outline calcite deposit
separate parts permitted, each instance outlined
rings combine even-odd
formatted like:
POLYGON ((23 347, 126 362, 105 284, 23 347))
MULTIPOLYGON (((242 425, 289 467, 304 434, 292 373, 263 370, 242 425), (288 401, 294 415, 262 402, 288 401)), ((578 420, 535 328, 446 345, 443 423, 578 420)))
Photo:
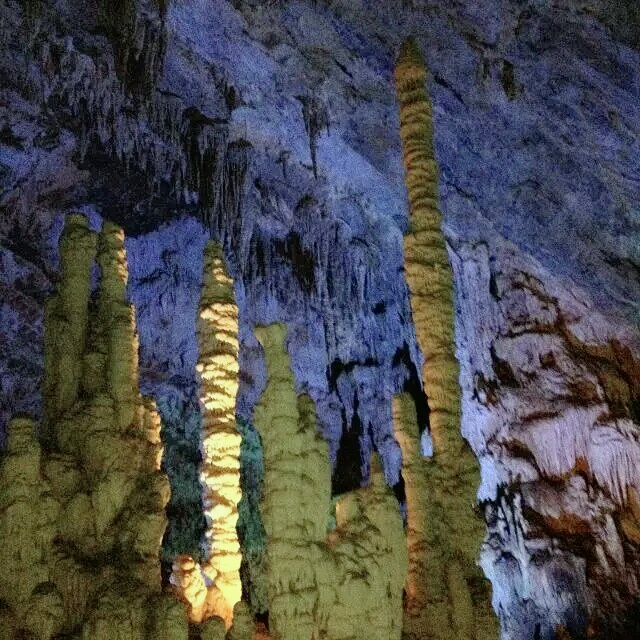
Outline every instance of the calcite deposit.
POLYGON ((3 611, 0 621, 3 639, 30 633, 39 640, 46 640, 66 634, 85 640, 124 638, 132 640, 183 639, 187 638, 187 620, 183 608, 170 594, 161 593, 159 549, 166 522, 164 509, 169 497, 168 481, 161 471, 160 419, 152 403, 138 394, 137 343, 133 310, 126 300, 127 273, 123 230, 107 222, 99 235, 90 230, 84 216, 69 215, 61 238, 62 272, 58 292, 48 300, 45 323, 45 427, 39 431, 32 420, 17 417, 10 423, 7 453, 0 464, 0 531, 3 542, 0 551, 2 565, 11 569, 2 573, 0 588, 3 611), (95 256, 101 271, 96 297, 91 295, 90 270, 95 256))
MULTIPOLYGON (((367 486, 371 451, 380 453, 387 481, 402 501, 402 451, 394 436, 391 405, 409 377, 414 396, 422 367, 404 269, 403 247, 409 212, 394 69, 402 43, 412 35, 426 63, 442 229, 454 274, 455 345, 462 389, 462 432, 480 463, 478 507, 488 525, 479 556, 504 640, 553 640, 561 625, 571 636, 629 640, 637 633, 640 563, 637 529, 639 396, 640 228, 639 8, 635 0, 428 0, 169 0, 3 0, 0 4, 0 446, 5 456, 8 419, 24 414, 34 417, 39 440, 48 440, 43 393, 44 300, 59 286, 59 239, 66 214, 81 210, 96 229, 105 219, 124 227, 129 268, 128 299, 135 305, 140 344, 140 390, 158 401, 166 447, 163 465, 173 484, 163 556, 166 571, 179 553, 203 561, 200 543, 205 527, 198 477, 200 414, 195 322, 201 293, 204 245, 211 235, 223 243, 239 310, 239 363, 238 414, 251 440, 251 463, 241 459, 241 481, 251 492, 238 514, 251 609, 265 625, 267 597, 262 575, 264 536, 255 514, 260 482, 246 484, 248 469, 260 476, 260 450, 250 419, 266 378, 253 326, 285 321, 296 388, 311 396, 329 451, 334 493, 367 486)), ((422 453, 435 455, 423 398, 416 407, 422 453)))
POLYGON ((403 43, 395 69, 395 77, 400 109, 400 129, 410 206, 409 228, 405 236, 405 268, 417 341, 424 355, 422 378, 429 405, 429 420, 434 452, 428 464, 417 465, 420 454, 417 418, 400 409, 408 400, 400 400, 396 413, 399 423, 408 420, 410 424, 398 426, 409 491, 407 501, 411 571, 407 586, 409 611, 407 632, 410 637, 449 638, 452 632, 461 640, 487 640, 498 637, 498 625, 490 607, 490 591, 477 565, 480 546, 484 533, 484 524, 474 510, 475 496, 480 483, 479 467, 473 452, 460 434, 461 420, 459 369, 455 356, 453 291, 453 274, 449 264, 438 203, 438 167, 434 157, 431 107, 426 90, 427 72, 420 52, 414 40, 403 43))
POLYGON ((241 556, 236 526, 238 518, 238 504, 241 498, 240 479, 240 454, 241 436, 236 426, 236 398, 238 387, 238 311, 233 290, 233 281, 227 272, 221 247, 213 242, 205 248, 204 267, 204 279, 198 323, 198 335, 200 351, 197 369, 201 378, 201 400, 203 408, 202 436, 203 456, 201 475, 205 490, 204 506, 209 524, 208 543, 211 552, 203 567, 205 575, 222 594, 226 603, 226 611, 216 611, 215 614, 230 621, 234 605, 241 600, 240 568, 241 556))
POLYGON ((331 473, 326 442, 317 430, 313 401, 306 395, 297 395, 285 343, 286 326, 276 324, 255 329, 265 353, 267 368, 267 384, 255 411, 255 422, 261 436, 265 462, 265 476, 261 512, 267 536, 267 569, 270 633, 275 640, 310 640, 316 637, 325 637, 331 640, 346 640, 363 634, 377 640, 400 640, 402 632, 402 594, 407 566, 406 546, 399 507, 393 494, 387 486, 377 457, 372 463, 370 487, 346 494, 336 505, 336 527, 327 538, 326 532, 331 490, 331 473))
POLYGON ((238 385, 238 310, 234 299, 233 282, 227 272, 221 247, 211 241, 205 248, 203 284, 197 322, 199 349, 198 370, 201 382, 200 393, 202 413, 202 451, 201 480, 203 487, 203 503, 208 525, 206 536, 206 558, 201 565, 186 557, 178 558, 174 564, 173 581, 188 604, 191 618, 194 622, 201 622, 211 617, 223 618, 229 627, 233 618, 233 608, 241 599, 240 565, 242 560, 236 526, 238 518, 238 504, 241 498, 240 479, 240 454, 241 436, 236 426, 235 408, 238 385))

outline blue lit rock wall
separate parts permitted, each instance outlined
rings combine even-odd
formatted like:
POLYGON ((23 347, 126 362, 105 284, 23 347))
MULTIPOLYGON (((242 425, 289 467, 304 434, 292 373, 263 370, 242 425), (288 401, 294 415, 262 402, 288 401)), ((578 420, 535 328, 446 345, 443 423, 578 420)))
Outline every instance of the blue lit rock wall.
POLYGON ((381 451, 389 483, 397 482, 401 454, 392 434, 390 399, 418 360, 402 271, 401 237, 407 212, 392 72, 394 53, 407 34, 416 35, 429 67, 442 205, 456 282, 457 328, 464 412, 462 428, 480 458, 488 531, 481 562, 493 585, 506 639, 551 638, 555 624, 584 629, 590 617, 595 630, 626 638, 623 621, 638 596, 638 541, 632 487, 638 490, 640 257, 639 14, 631 3, 579 2, 359 2, 354 0, 273 2, 171 1, 166 12, 152 0, 133 1, 136 19, 125 42, 102 23, 97 3, 62 0, 28 4, 38 9, 26 19, 17 1, 0 5, 0 428, 12 412, 40 412, 42 298, 56 284, 56 245, 63 215, 73 209, 119 222, 127 228, 131 299, 137 308, 143 390, 178 403, 195 398, 195 319, 206 233, 199 219, 225 241, 240 307, 241 369, 238 413, 248 419, 266 376, 252 328, 253 322, 287 321, 296 383, 315 400, 339 484, 365 482, 370 448, 381 451))

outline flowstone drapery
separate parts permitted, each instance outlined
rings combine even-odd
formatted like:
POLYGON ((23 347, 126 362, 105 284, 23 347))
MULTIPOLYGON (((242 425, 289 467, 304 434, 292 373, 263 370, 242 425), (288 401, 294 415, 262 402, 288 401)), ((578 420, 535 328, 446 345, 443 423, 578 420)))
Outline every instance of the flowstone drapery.
POLYGON ((203 489, 203 499, 208 526, 207 536, 208 556, 201 567, 187 556, 177 559, 172 580, 190 606, 192 621, 199 622, 215 616, 222 618, 229 627, 233 618, 233 606, 241 600, 242 590, 239 571, 242 558, 236 528, 238 517, 238 504, 241 498, 240 479, 240 457, 241 435, 237 429, 235 412, 238 383, 238 310, 234 299, 233 282, 226 271, 222 249, 217 243, 209 242, 205 250, 203 285, 199 309, 197 327, 200 354, 197 369, 201 378, 202 434, 203 460, 201 474, 203 489))
MULTIPOLYGON (((400 126, 410 206, 409 230, 405 236, 405 269, 417 339, 425 358, 422 377, 430 408, 429 420, 434 446, 434 457, 422 467, 428 489, 424 494, 417 490, 407 503, 409 519, 422 524, 413 532, 421 538, 410 550, 406 632, 411 638, 479 640, 499 637, 497 621, 491 611, 489 585, 476 565, 476 560, 484 534, 484 523, 475 513, 476 493, 480 478, 478 464, 472 451, 460 434, 460 408, 459 367, 455 358, 453 280, 441 226, 442 217, 438 207, 437 177, 438 169, 434 155, 431 107, 426 88, 427 71, 421 54, 413 40, 403 43, 395 69, 395 80, 400 109, 400 126)), ((397 419, 410 421, 400 427, 405 443, 403 454, 407 470, 419 487, 415 459, 417 431, 415 418, 397 410, 397 419)))
POLYGON ((327 444, 317 431, 314 406, 310 397, 296 395, 289 357, 284 345, 286 327, 279 324, 256 328, 256 334, 265 351, 268 382, 255 411, 255 423, 261 436, 264 454, 265 472, 261 511, 267 538, 268 595, 270 632, 275 640, 310 640, 321 636, 330 640, 345 640, 365 636, 374 640, 400 640, 402 627, 402 589, 406 576, 407 554, 399 507, 393 494, 386 484, 377 456, 372 459, 370 487, 344 495, 336 506, 337 528, 327 537, 326 529, 331 493, 331 472, 327 444))
POLYGON ((7 570, 0 575, 0 638, 32 637, 48 640, 59 634, 84 640, 157 640, 186 640, 189 627, 181 604, 170 595, 161 593, 159 549, 166 522, 164 511, 169 495, 168 479, 160 472, 160 421, 154 406, 138 394, 137 344, 133 308, 125 302, 127 274, 123 230, 107 222, 99 236, 90 230, 83 216, 69 215, 61 240, 62 277, 58 293, 48 301, 45 316, 45 422, 39 442, 33 421, 18 417, 10 425, 7 454, 0 468, 0 562, 7 570), (90 269, 96 255, 102 273, 96 305, 90 304, 90 269))

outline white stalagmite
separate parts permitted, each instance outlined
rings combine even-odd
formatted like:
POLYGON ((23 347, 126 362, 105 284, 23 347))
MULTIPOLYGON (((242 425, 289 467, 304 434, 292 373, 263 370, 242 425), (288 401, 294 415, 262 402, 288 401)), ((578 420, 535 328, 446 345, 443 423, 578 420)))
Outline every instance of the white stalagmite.
POLYGON ((241 436, 236 427, 235 409, 238 386, 238 309, 234 298, 233 281, 226 271, 222 249, 216 242, 210 242, 205 249, 203 285, 198 315, 197 328, 200 355, 197 367, 201 380, 200 396, 202 408, 202 446, 203 460, 201 474, 204 507, 208 525, 207 536, 208 556, 201 566, 184 556, 175 561, 172 581, 190 606, 190 616, 193 622, 201 622, 215 616, 222 618, 228 628, 232 623, 234 605, 241 600, 242 590, 240 577, 241 551, 236 529, 241 492, 240 483, 240 456, 241 436))
POLYGON ((210 242, 205 249, 204 267, 205 273, 197 328, 200 354, 197 368, 201 378, 201 401, 203 408, 202 442, 204 455, 201 479, 203 483, 205 511, 207 518, 211 548, 210 556, 203 566, 204 574, 212 580, 223 596, 228 609, 213 612, 230 624, 234 605, 241 600, 241 584, 239 571, 241 560, 240 546, 236 530, 238 515, 238 504, 241 498, 240 479, 240 453, 241 437, 236 427, 235 409, 238 386, 238 310, 233 293, 233 281, 226 271, 222 249, 218 244, 210 242))

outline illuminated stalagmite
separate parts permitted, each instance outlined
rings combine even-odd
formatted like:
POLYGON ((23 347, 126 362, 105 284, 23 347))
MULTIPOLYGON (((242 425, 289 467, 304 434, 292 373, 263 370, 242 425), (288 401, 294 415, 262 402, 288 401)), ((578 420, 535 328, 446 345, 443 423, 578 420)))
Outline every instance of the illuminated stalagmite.
POLYGON ((202 480, 205 488, 204 503, 208 522, 211 549, 209 558, 203 566, 205 574, 221 592, 227 605, 227 611, 218 610, 213 613, 230 622, 234 605, 241 600, 241 587, 239 571, 241 560, 240 547, 236 531, 238 512, 237 505, 241 498, 240 481, 240 453, 241 437, 236 427, 235 409, 238 386, 238 311, 235 301, 232 280, 226 272, 222 248, 212 241, 206 246, 204 261, 204 279, 197 326, 200 354, 197 368, 201 376, 201 400, 203 407, 203 423, 202 430, 203 453, 202 480))
POLYGON ((207 538, 209 554, 202 567, 187 557, 176 559, 172 580, 191 607, 190 619, 199 622, 214 616, 224 619, 228 627, 232 622, 234 605, 240 601, 242 592, 239 570, 242 558, 236 528, 241 491, 240 486, 240 456, 241 436, 237 429, 235 412, 238 383, 238 310, 235 303, 232 280, 226 272, 222 248, 211 241, 205 249, 203 286, 200 303, 197 328, 200 354, 197 369, 201 377, 202 431, 203 460, 201 476, 208 527, 207 538))
POLYGON ((275 640, 309 640, 320 637, 337 640, 365 637, 375 640, 400 640, 402 624, 402 589, 405 579, 407 562, 406 545, 397 501, 386 484, 376 456, 372 460, 371 487, 346 494, 336 506, 337 528, 327 536, 326 529, 331 493, 331 474, 327 443, 317 431, 313 402, 306 394, 297 398, 288 354, 284 344, 286 329, 283 325, 256 328, 256 334, 265 351, 268 381, 255 412, 255 422, 262 439, 265 467, 264 489, 261 510, 267 537, 268 594, 270 631, 275 640))
MULTIPOLYGON (((475 564, 484 533, 484 524, 474 513, 479 476, 478 465, 473 453, 460 434, 460 392, 455 354, 452 276, 441 226, 442 217, 438 208, 437 167, 434 155, 431 107, 426 88, 427 68, 414 41, 403 44, 395 70, 396 89, 400 106, 400 124, 410 208, 409 229, 405 237, 405 267, 418 343, 425 356, 422 377, 430 408, 430 424, 435 456, 424 466, 428 489, 425 494, 416 491, 413 499, 408 499, 409 520, 420 521, 420 543, 411 549, 407 630, 411 636, 438 639, 455 637, 459 640, 498 638, 497 621, 491 611, 488 584, 475 564)), ((405 458, 417 455, 412 424, 402 427, 408 451, 403 451, 405 458)), ((415 479, 417 488, 423 481, 415 479)))
POLYGON ((182 606, 170 596, 161 594, 159 549, 166 522, 164 511, 169 495, 168 479, 159 471, 161 454, 159 417, 153 404, 138 395, 137 346, 133 308, 125 300, 127 273, 122 230, 107 222, 98 238, 81 215, 68 216, 61 242, 62 277, 58 293, 47 302, 45 320, 45 426, 40 443, 36 437, 32 420, 17 418, 10 423, 7 454, 0 468, 0 562, 4 568, 0 581, 0 638, 18 638, 22 630, 41 640, 47 640, 59 634, 75 634, 85 640, 108 640, 125 637, 129 640, 186 640, 188 627, 182 606), (90 271, 95 254, 102 273, 96 306, 89 306, 90 271))

